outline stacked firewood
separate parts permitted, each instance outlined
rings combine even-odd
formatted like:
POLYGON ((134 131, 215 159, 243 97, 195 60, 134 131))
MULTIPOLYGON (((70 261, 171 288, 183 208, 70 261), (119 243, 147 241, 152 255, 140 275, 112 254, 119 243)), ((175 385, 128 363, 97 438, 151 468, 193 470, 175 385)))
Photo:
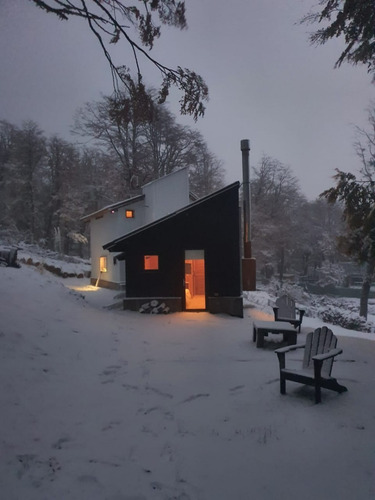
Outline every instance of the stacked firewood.
POLYGON ((170 312, 170 308, 163 302, 159 303, 159 301, 155 299, 142 305, 139 310, 140 313, 155 314, 166 314, 170 312))

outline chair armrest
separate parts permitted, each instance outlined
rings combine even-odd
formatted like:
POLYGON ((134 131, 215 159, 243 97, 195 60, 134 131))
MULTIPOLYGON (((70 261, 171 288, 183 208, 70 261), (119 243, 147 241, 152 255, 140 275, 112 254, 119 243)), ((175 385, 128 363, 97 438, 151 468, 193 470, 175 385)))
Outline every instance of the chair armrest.
POLYGON ((305 347, 305 343, 302 343, 298 344, 287 346, 277 349, 274 351, 276 354, 281 353, 286 353, 290 351, 293 351, 300 348, 304 348, 305 347))
POLYGON ((277 321, 278 315, 278 313, 279 307, 275 306, 273 308, 275 321, 277 321))
MULTIPOLYGON (((312 358, 314 365, 314 377, 317 382, 317 384, 320 384, 321 376, 321 371, 323 366, 323 362, 328 359, 332 358, 337 355, 342 353, 342 349, 338 348, 335 348, 326 353, 321 354, 313 356, 312 358)), ((330 375, 330 372, 327 374, 330 375)))
POLYGON ((297 309, 297 310, 299 314, 299 320, 301 324, 302 322, 302 320, 305 313, 305 310, 303 309, 297 309))
POLYGON ((342 353, 344 351, 343 350, 339 348, 336 348, 331 350, 326 353, 321 354, 313 356, 312 359, 314 361, 322 362, 323 361, 329 359, 338 355, 342 353))
POLYGON ((277 355, 279 363, 280 373, 286 366, 286 353, 290 351, 293 351, 300 348, 304 348, 306 344, 297 344, 289 346, 288 346, 274 350, 277 355))

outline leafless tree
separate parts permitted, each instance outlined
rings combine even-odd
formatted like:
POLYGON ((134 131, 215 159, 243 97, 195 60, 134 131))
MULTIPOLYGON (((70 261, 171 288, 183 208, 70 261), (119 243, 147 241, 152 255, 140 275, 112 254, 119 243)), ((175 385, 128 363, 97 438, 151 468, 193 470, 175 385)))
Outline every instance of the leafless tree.
POLYGON ((110 67, 115 93, 125 87, 130 91, 135 84, 141 91, 143 87, 140 65, 140 58, 144 59, 157 68, 160 73, 162 80, 158 96, 159 103, 165 102, 172 85, 178 88, 182 94, 180 101, 180 113, 192 115, 195 120, 199 117, 204 115, 205 108, 204 103, 208 98, 208 89, 202 77, 190 69, 180 67, 170 68, 152 57, 150 53, 155 41, 161 35, 161 25, 170 25, 184 30, 187 26, 185 11, 185 2, 176 0, 145 0, 132 3, 124 0, 30 0, 46 12, 57 16, 62 20, 66 21, 72 18, 80 18, 87 22, 90 30, 101 47, 110 67), (128 63, 118 66, 114 63, 109 46, 118 43, 124 43, 131 55, 130 59, 134 62, 135 68, 132 72, 128 63), (137 31, 139 42, 135 40, 137 31), (133 80, 132 74, 138 75, 133 80))

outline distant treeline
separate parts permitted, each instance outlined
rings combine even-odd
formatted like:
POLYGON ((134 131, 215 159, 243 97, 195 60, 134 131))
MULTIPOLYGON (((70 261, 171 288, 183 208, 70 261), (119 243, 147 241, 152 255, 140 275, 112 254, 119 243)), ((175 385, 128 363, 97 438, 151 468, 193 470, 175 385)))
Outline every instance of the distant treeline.
POLYGON ((34 121, 25 121, 20 128, 6 121, 0 121, 0 229, 3 237, 35 243, 68 254, 88 255, 87 229, 80 221, 81 217, 104 206, 124 199, 137 193, 141 185, 188 165, 191 189, 199 198, 223 186, 224 170, 222 164, 209 150, 200 133, 177 123, 171 113, 162 105, 154 105, 151 116, 138 116, 130 109, 126 115, 123 109, 115 113, 111 99, 103 98, 100 102, 88 103, 77 113, 75 131, 77 136, 91 139, 92 147, 67 141, 55 136, 48 137, 34 121))

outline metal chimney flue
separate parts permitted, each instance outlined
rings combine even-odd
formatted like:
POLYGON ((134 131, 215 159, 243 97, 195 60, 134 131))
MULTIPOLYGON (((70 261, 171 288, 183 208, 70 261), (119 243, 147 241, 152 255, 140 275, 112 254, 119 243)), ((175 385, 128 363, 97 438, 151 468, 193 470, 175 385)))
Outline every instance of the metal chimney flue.
POLYGON ((256 290, 256 260, 252 258, 251 239, 251 209, 250 186, 250 168, 249 163, 250 141, 245 139, 241 141, 242 160, 243 180, 243 248, 242 271, 242 286, 243 290, 252 291, 256 290))
POLYGON ((242 161, 243 185, 243 232, 244 254, 244 258, 251 258, 251 235, 250 212, 250 171, 249 162, 250 142, 247 138, 241 141, 242 161))

